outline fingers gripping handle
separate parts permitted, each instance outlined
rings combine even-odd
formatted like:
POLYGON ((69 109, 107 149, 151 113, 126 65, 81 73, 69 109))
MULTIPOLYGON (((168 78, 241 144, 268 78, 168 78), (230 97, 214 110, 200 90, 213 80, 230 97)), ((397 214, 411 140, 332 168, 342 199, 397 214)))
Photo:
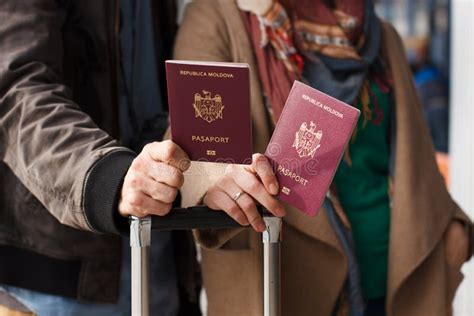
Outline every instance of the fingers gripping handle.
POLYGON ((195 229, 218 228, 237 228, 242 226, 236 222, 229 216, 225 212, 213 210, 205 206, 194 206, 196 207, 182 208, 174 208, 167 216, 151 216, 151 226, 152 230, 188 230, 195 229))

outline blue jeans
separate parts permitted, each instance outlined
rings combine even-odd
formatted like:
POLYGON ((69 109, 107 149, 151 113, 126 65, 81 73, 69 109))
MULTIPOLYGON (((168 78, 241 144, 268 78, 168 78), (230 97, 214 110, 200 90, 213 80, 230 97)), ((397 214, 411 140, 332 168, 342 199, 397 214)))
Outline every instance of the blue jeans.
MULTIPOLYGON (((27 307, 39 316, 81 316, 85 315, 90 316, 118 316, 131 314, 131 297, 130 286, 131 282, 130 273, 130 250, 128 238, 123 238, 123 252, 120 288, 120 295, 117 303, 113 304, 82 303, 70 298, 42 293, 20 288, 4 285, 0 285, 0 291, 4 291, 16 298, 27 307)), ((171 316, 177 315, 179 305, 179 301, 174 256, 170 232, 152 232, 152 241, 150 251, 150 310, 152 315, 156 313, 160 315, 171 316)))

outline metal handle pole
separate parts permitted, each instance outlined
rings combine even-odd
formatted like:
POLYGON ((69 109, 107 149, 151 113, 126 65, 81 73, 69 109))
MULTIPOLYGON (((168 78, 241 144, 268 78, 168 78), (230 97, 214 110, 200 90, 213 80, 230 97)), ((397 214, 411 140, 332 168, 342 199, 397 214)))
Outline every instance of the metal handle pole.
POLYGON ((280 268, 280 248, 281 236, 282 218, 264 215, 263 219, 264 219, 266 225, 266 229, 263 233, 264 263, 264 281, 263 285, 264 291, 264 316, 280 316, 281 312, 281 306, 280 279, 281 275, 280 268))
MULTIPOLYGON (((242 227, 224 212, 217 212, 205 206, 196 206, 187 208, 175 208, 167 215, 162 217, 158 216, 145 217, 145 218, 130 217, 131 272, 132 316, 149 316, 149 253, 151 230, 189 230, 197 228, 225 228, 242 227)), ((276 304, 271 313, 265 313, 266 316, 279 316, 279 243, 279 237, 276 238, 276 245, 274 240, 279 234, 282 219, 263 216, 267 224, 267 232, 269 243, 265 256, 270 263, 265 266, 271 266, 266 283, 273 282, 267 292, 266 296, 269 297, 272 304, 276 304)))
POLYGON ((131 280, 132 312, 132 316, 149 316, 149 251, 151 239, 151 217, 138 218, 132 216, 130 219, 130 235, 131 257, 131 280))

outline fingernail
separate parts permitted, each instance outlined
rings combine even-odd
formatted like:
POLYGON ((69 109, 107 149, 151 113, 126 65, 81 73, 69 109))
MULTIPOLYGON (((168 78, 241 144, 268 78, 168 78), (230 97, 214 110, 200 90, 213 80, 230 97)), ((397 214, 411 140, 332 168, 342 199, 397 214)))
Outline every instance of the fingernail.
POLYGON ((237 218, 237 222, 239 222, 242 226, 246 226, 250 224, 249 223, 246 217, 242 215, 239 215, 237 218))
POLYGON ((264 223, 260 223, 257 225, 257 229, 260 233, 261 232, 265 231, 266 227, 264 223))
POLYGON ((277 208, 275 212, 278 217, 282 217, 286 215, 286 212, 284 208, 277 208))
POLYGON ((271 183, 269 186, 270 192, 273 196, 274 195, 278 194, 278 185, 274 183, 271 183))

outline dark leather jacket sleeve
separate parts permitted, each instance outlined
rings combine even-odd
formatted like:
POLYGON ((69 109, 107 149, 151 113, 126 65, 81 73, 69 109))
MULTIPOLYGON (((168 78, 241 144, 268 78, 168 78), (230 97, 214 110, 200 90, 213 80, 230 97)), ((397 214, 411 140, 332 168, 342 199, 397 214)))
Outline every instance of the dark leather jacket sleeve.
POLYGON ((72 101, 71 92, 61 81, 62 49, 61 31, 62 17, 55 0, 0 0, 0 157, 28 189, 60 222, 77 228, 102 232, 119 233, 124 226, 122 219, 117 219, 116 205, 123 177, 134 157, 134 153, 118 145, 108 134, 97 127, 89 117, 72 101))

